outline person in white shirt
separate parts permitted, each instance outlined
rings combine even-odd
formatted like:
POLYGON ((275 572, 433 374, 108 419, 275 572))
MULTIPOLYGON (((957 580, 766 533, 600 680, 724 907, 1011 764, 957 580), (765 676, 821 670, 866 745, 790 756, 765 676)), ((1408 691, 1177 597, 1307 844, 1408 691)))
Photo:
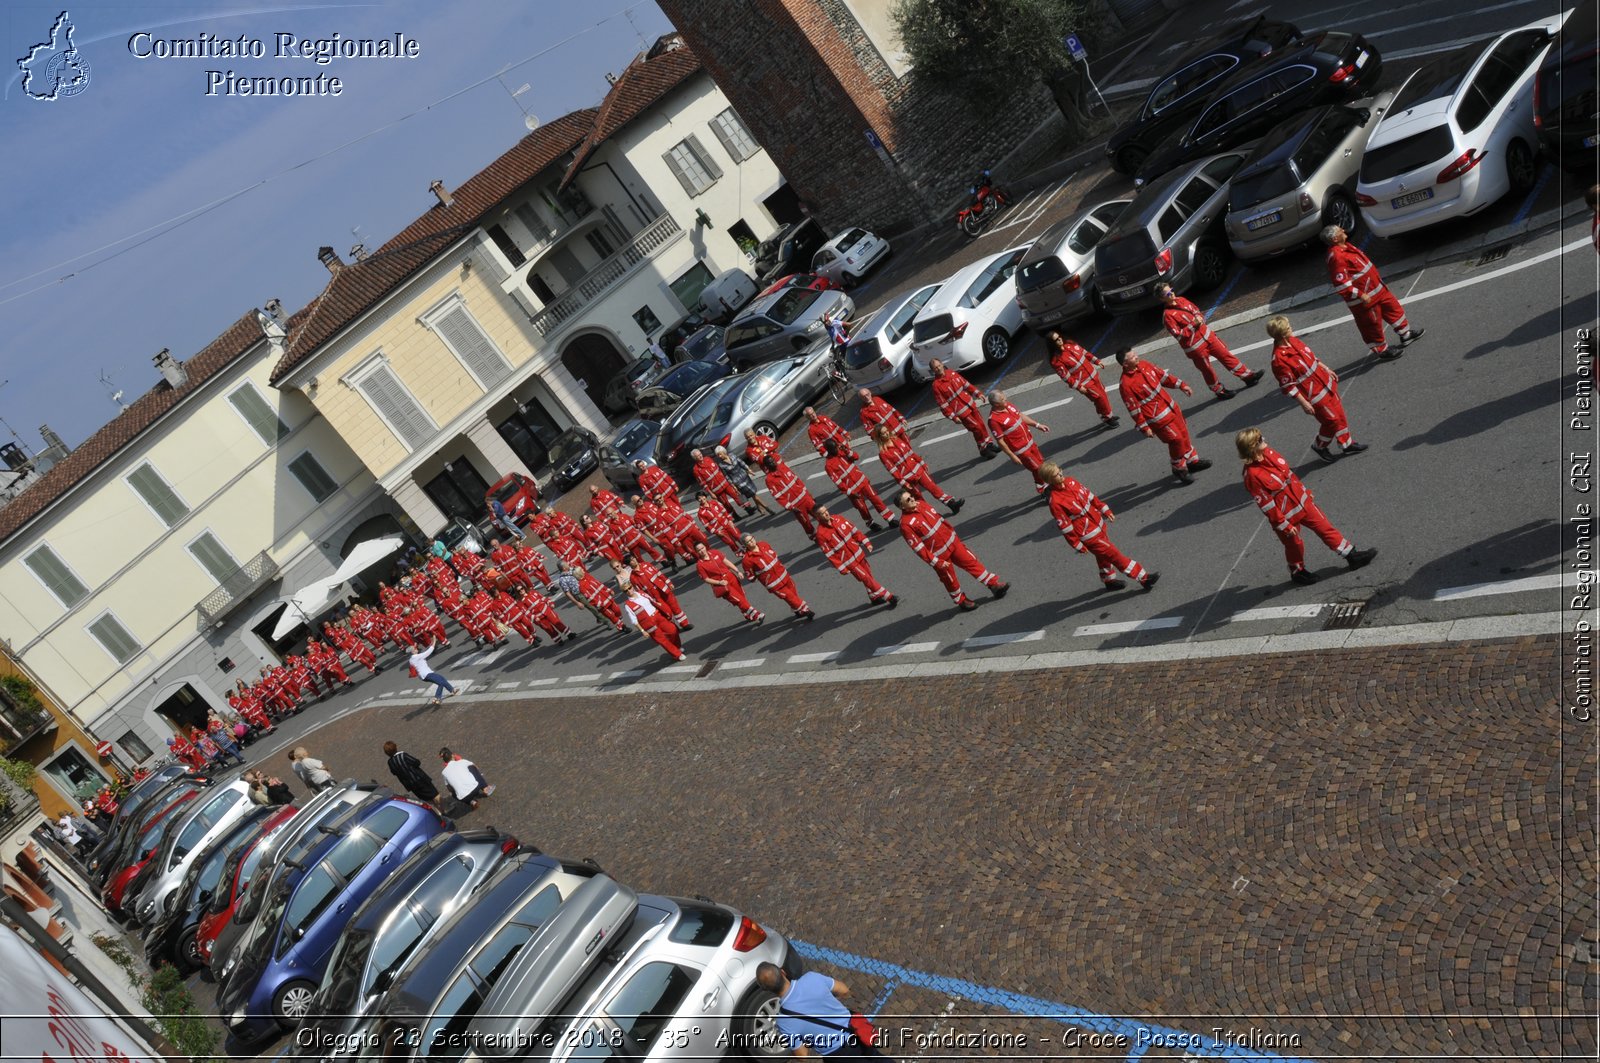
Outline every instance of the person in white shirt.
POLYGON ((443 676, 432 670, 427 661, 435 648, 436 643, 430 643, 426 649, 418 651, 409 657, 408 662, 412 674, 425 682, 433 683, 435 687, 435 694, 430 704, 440 704, 443 698, 457 695, 459 691, 443 676))
POLYGON ((84 840, 78 831, 69 814, 64 812, 54 824, 54 831, 61 842, 73 848, 77 856, 83 856, 84 840))
POLYGON ((440 749, 440 758, 443 765, 441 775, 456 800, 476 810, 480 799, 490 796, 496 787, 488 783, 482 773, 473 762, 452 752, 449 747, 440 749))

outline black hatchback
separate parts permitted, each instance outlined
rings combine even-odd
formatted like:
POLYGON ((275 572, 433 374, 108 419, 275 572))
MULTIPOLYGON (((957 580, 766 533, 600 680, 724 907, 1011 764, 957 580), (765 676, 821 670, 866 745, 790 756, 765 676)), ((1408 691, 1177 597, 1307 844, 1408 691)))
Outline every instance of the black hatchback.
POLYGON ((1135 116, 1111 135, 1106 150, 1114 170, 1131 176, 1155 148, 1172 133, 1186 127, 1216 86, 1227 76, 1243 70, 1253 70, 1255 61, 1265 57, 1299 39, 1300 31, 1291 23, 1268 20, 1264 16, 1235 24, 1211 41, 1193 48, 1178 59, 1167 73, 1156 80, 1135 116))
POLYGON ((1600 129, 1596 122, 1597 58, 1600 54, 1600 14, 1595 0, 1581 0, 1560 28, 1556 45, 1548 50, 1536 76, 1534 92, 1534 121, 1541 147, 1563 167, 1577 174, 1595 170, 1600 140, 1600 129))
POLYGON ((1324 31, 1303 39, 1290 49, 1276 53, 1271 60, 1230 76, 1215 87, 1190 125, 1155 148, 1134 174, 1138 185, 1191 161, 1245 144, 1301 110, 1326 104, 1346 102, 1373 92, 1380 81, 1383 64, 1379 53, 1362 35, 1324 31))

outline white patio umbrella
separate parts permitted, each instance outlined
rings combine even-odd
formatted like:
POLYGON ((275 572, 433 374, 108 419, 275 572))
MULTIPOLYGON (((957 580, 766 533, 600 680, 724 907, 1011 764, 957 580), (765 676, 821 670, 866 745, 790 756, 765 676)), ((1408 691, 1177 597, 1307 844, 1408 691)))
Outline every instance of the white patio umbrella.
POLYGON ((346 581, 355 577, 377 562, 395 553, 404 547, 406 541, 400 536, 389 536, 362 542, 355 547, 336 571, 331 578, 340 582, 346 581))
POLYGON ((272 638, 276 640, 284 637, 287 633, 300 624, 309 624, 338 600, 343 597, 348 590, 345 579, 336 574, 308 585, 282 600, 286 606, 273 631, 272 638))

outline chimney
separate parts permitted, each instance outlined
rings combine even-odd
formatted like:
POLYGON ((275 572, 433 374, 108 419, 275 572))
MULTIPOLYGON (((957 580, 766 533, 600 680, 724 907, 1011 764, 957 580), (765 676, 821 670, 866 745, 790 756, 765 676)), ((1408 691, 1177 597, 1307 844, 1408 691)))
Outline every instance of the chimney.
POLYGON ((46 445, 46 453, 55 455, 58 460, 68 455, 70 451, 61 438, 47 425, 42 425, 39 431, 42 439, 46 445))
POLYGON ((175 359, 168 348, 164 348, 153 357, 153 362, 169 385, 174 389, 184 386, 188 381, 188 375, 182 363, 175 359))
POLYGON ((442 180, 435 180, 429 186, 430 191, 435 195, 441 207, 448 208, 453 205, 454 200, 448 188, 443 184, 442 180))
POLYGON ((363 243, 356 243, 350 250, 349 254, 355 261, 360 262, 365 261, 368 256, 368 251, 363 243))
POLYGON ((282 325, 284 319, 283 308, 281 302, 278 298, 273 298, 265 303, 264 308, 265 313, 275 321, 282 325))
POLYGON ((318 249, 317 258, 322 262, 332 275, 337 276, 344 267, 344 263, 331 246, 323 246, 318 249))
POLYGON ((615 85, 619 79, 618 75, 608 72, 604 75, 608 85, 615 86, 615 85))

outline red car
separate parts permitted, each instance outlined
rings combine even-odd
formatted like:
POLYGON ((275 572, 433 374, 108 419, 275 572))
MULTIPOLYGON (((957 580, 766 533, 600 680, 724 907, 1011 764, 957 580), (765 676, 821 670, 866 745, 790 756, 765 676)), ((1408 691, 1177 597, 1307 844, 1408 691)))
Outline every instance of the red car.
POLYGON ((133 861, 112 876, 102 894, 103 903, 113 915, 120 916, 122 903, 128 886, 158 847, 163 828, 171 823, 170 817, 172 812, 194 798, 200 791, 196 789, 190 789, 178 795, 146 823, 133 851, 133 861))
POLYGON ((541 492, 535 480, 520 473, 513 472, 496 481, 486 492, 485 504, 492 514, 492 503, 498 500, 505 510, 509 518, 519 526, 525 524, 532 507, 542 500, 541 492))
POLYGON ((802 273, 782 277, 760 293, 763 297, 783 289, 794 287, 808 288, 813 290, 822 291, 833 289, 840 289, 839 285, 825 276, 813 273, 802 273))
POLYGON ((263 822, 258 833, 231 856, 223 869, 213 896, 199 922, 195 936, 194 949, 197 958, 206 965, 210 965, 213 945, 223 929, 233 917, 236 907, 271 840, 299 809, 289 804, 263 822))

